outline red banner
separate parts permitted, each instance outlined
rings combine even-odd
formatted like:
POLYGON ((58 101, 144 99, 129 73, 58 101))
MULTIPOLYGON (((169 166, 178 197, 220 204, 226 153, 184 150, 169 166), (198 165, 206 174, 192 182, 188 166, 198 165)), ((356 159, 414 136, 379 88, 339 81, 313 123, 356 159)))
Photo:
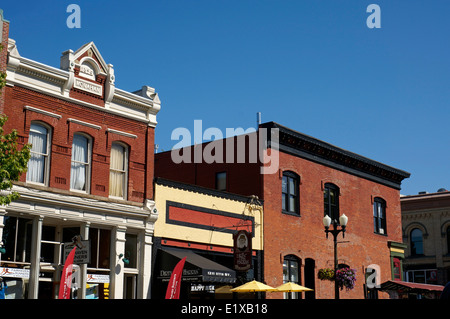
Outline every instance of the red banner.
POLYGON ((173 271, 170 278, 166 293, 166 295, 165 299, 179 299, 181 279, 182 273, 186 259, 186 257, 183 258, 183 259, 178 262, 173 271))
POLYGON ((62 272, 60 284, 59 295, 58 299, 70 299, 70 294, 72 279, 72 271, 74 258, 76 247, 76 245, 69 254, 67 258, 62 272))

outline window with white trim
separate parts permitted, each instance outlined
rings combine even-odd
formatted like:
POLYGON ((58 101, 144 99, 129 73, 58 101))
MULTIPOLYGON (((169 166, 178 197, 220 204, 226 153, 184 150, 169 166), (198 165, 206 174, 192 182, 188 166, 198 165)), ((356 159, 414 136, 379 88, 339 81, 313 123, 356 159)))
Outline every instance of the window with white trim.
POLYGON ((70 188, 73 190, 89 192, 90 180, 91 154, 91 140, 87 136, 80 134, 74 134, 72 145, 71 169, 71 173, 70 188))
POLYGON ((110 165, 109 195, 113 197, 121 198, 126 199, 127 182, 128 156, 128 149, 124 145, 117 143, 113 143, 111 148, 110 165))
POLYGON ((26 178, 27 182, 31 182, 43 184, 48 184, 48 180, 50 147, 50 129, 44 125, 36 123, 32 123, 30 127, 29 139, 28 141, 32 146, 30 153, 31 157, 28 163, 28 168, 26 178))

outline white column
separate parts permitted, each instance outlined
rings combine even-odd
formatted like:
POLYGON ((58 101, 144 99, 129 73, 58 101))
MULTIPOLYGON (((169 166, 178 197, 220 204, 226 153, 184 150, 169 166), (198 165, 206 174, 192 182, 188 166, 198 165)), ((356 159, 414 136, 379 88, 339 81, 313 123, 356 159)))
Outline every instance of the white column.
POLYGON ((42 232, 43 216, 36 216, 33 220, 32 228, 31 249, 31 260, 30 273, 29 284, 28 299, 37 299, 38 297, 39 280, 40 264, 41 246, 42 232))
POLYGON ((142 245, 140 273, 141 279, 141 287, 138 293, 138 298, 147 299, 151 299, 151 282, 152 278, 153 244, 153 240, 155 224, 158 218, 158 211, 156 208, 155 201, 147 199, 145 202, 144 209, 148 211, 148 216, 145 221, 146 225, 143 235, 142 245))
POLYGON ((140 281, 139 279, 138 296, 139 299, 151 299, 150 288, 151 279, 152 260, 153 232, 146 231, 142 232, 141 241, 140 239, 142 249, 141 250, 140 262, 139 273, 140 281))
POLYGON ((124 270, 123 272, 124 265, 122 259, 119 259, 119 254, 125 254, 125 241, 126 227, 117 226, 113 231, 112 234, 111 261, 110 290, 110 299, 123 299, 124 277, 124 270))
MULTIPOLYGON (((87 264, 81 264, 80 267, 80 286, 78 290, 78 298, 81 299, 86 299, 86 294, 87 274, 87 264)), ((80 228, 80 234, 82 238, 82 240, 89 240, 89 234, 90 222, 85 222, 87 223, 82 224, 80 228)))

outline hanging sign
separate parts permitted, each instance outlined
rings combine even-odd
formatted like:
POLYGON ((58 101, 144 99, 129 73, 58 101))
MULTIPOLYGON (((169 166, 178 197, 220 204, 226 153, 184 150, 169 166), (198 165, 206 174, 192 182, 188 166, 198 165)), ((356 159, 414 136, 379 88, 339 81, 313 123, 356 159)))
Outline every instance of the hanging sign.
POLYGON ((240 230, 233 235, 234 249, 234 269, 240 271, 246 271, 250 269, 252 265, 252 234, 244 230, 240 230))
POLYGON ((77 247, 74 258, 74 264, 86 264, 90 263, 90 241, 88 240, 82 240, 81 235, 78 235, 73 238, 71 242, 64 243, 64 260, 66 260, 69 254, 75 246, 77 247))

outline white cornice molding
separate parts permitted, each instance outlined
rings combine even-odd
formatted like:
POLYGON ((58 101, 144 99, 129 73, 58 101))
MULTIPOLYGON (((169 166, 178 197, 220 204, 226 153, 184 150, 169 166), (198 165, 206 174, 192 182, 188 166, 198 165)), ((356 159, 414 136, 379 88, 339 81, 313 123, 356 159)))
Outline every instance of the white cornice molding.
MULTIPOLYGON (((142 206, 120 203, 112 201, 89 198, 71 195, 62 194, 54 192, 14 185, 12 191, 18 192, 20 196, 19 200, 12 202, 5 210, 25 213, 29 212, 43 214, 49 217, 66 217, 62 215, 53 216, 55 211, 61 211, 62 208, 80 212, 83 215, 83 213, 90 214, 95 214, 98 216, 113 216, 136 219, 141 219, 146 222, 156 221, 157 216, 157 212, 153 211, 154 206, 143 202, 142 206), (36 207, 37 203, 50 209, 49 210, 39 211, 36 207), (30 204, 28 211, 24 209, 24 203, 30 204)), ((82 220, 84 216, 79 216, 82 220)))
MULTIPOLYGON (((156 116, 160 109, 160 103, 158 95, 154 91, 149 95, 145 95, 139 94, 140 91, 133 93, 119 89, 114 86, 115 77, 112 65, 106 63, 100 60, 102 66, 107 71, 107 79, 108 85, 105 85, 105 107, 94 104, 69 97, 69 91, 72 87, 74 78, 73 73, 73 66, 68 65, 68 71, 60 69, 22 57, 18 52, 16 44, 13 39, 9 39, 8 48, 7 79, 6 79, 8 87, 16 85, 23 87, 67 101, 85 106, 123 117, 147 123, 151 127, 155 127, 157 123, 156 116)), ((72 57, 66 62, 70 64, 70 60, 85 49, 88 49, 86 45, 76 52, 67 51, 72 57)), ((97 54, 101 57, 93 42, 91 48, 95 48, 97 54)))

